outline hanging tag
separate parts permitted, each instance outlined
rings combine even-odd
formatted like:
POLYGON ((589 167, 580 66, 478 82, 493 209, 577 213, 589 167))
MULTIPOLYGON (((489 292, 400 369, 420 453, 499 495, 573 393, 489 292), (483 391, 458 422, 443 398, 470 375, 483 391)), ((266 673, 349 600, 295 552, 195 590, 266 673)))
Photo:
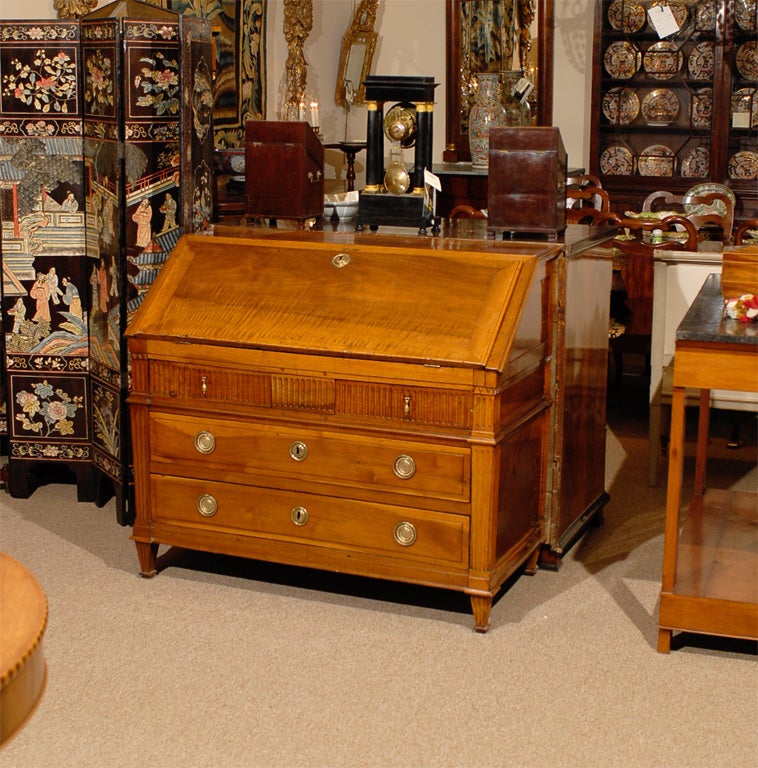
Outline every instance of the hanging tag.
POLYGON ((651 6, 648 11, 648 15, 651 24, 660 38, 669 36, 679 31, 679 26, 668 4, 663 3, 657 3, 651 6))
POLYGON ((522 103, 527 103, 529 95, 530 95, 534 87, 533 83, 525 77, 521 77, 515 86, 512 95, 522 103))

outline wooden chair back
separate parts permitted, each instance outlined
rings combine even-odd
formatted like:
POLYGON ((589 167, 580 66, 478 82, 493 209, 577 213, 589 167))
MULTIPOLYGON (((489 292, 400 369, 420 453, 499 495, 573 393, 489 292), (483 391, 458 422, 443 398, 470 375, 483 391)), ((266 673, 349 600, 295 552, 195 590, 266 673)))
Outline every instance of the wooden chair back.
POLYGON ((750 219, 744 221, 736 228, 734 238, 734 245, 743 245, 747 242, 751 243, 758 240, 758 219, 750 219))
POLYGON ((587 210, 605 213, 610 212, 611 208, 610 197, 604 188, 592 186, 577 187, 573 186, 567 186, 566 193, 566 220, 570 223, 582 223, 587 210))
POLYGON ((455 207, 450 211, 448 218, 453 219, 459 218, 472 219, 486 219, 487 217, 485 213, 481 210, 469 205, 462 204, 455 207))
POLYGON ((618 225, 621 232, 613 241, 613 245, 622 255, 620 272, 626 294, 626 299, 631 315, 627 328, 627 337, 642 337, 647 340, 641 346, 648 346, 652 328, 654 255, 657 250, 697 250, 698 235, 694 225, 686 216, 675 214, 662 219, 618 218, 618 225), (661 232, 661 238, 656 237, 657 231, 661 232))
POLYGON ((684 215, 695 227, 700 234, 710 225, 714 225, 721 232, 721 241, 725 246, 731 243, 734 224, 734 206, 731 198, 726 192, 713 191, 697 195, 688 193, 678 195, 662 190, 651 193, 643 202, 643 212, 670 211, 684 215))

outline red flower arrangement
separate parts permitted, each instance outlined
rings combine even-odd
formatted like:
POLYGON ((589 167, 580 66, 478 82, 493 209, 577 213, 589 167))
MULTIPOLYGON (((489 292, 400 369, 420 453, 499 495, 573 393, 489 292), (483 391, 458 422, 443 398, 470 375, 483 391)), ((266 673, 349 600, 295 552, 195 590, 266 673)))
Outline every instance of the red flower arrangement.
POLYGON ((736 298, 725 299, 724 304, 724 316, 745 323, 755 322, 758 317, 758 297, 753 294, 744 294, 736 298))

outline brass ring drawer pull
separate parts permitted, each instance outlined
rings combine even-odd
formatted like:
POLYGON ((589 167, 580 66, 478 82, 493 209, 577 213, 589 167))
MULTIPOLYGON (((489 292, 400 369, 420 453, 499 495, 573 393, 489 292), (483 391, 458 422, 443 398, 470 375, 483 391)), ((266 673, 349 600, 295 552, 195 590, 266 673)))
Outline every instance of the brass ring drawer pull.
POLYGON ((211 517, 215 515, 218 508, 218 504, 214 496, 210 494, 201 494, 197 500, 197 508, 200 515, 207 517, 211 517))
POLYGON ((306 508, 300 506, 296 506, 291 509, 290 516, 292 522, 297 526, 303 526, 309 521, 309 514, 306 508))
POLYGON ((300 440, 292 442, 289 448, 289 453, 292 459, 296 461, 303 461, 307 458, 308 452, 307 444, 300 440))
POLYGON ((216 446, 215 442, 215 438, 211 432, 204 430, 197 433, 194 439, 194 444, 197 451, 202 454, 209 454, 213 452, 216 446))
POLYGON ((351 262, 351 258, 349 254, 345 253, 337 253, 332 259, 332 265, 337 268, 342 268, 346 266, 351 262))
POLYGON ((415 475, 416 471, 416 465, 414 460, 410 455, 402 454, 395 458, 393 465, 393 471, 396 476, 401 479, 409 479, 415 475))
POLYGON ((396 542, 402 546, 408 547, 414 544, 417 538, 417 531, 414 525, 407 521, 401 521, 394 527, 393 536, 396 542))

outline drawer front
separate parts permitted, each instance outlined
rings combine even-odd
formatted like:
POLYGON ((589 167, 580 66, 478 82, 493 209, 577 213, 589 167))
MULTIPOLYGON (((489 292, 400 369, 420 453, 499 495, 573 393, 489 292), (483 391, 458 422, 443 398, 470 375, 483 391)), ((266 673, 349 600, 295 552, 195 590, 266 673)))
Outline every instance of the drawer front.
POLYGON ((337 380, 336 385, 336 412, 342 415, 359 418, 365 417, 407 424, 459 429, 470 429, 472 422, 472 395, 470 391, 381 384, 369 382, 352 382, 337 380))
POLYGON ((150 416, 151 471, 174 474, 181 471, 173 468, 179 463, 183 465, 182 474, 208 478, 218 477, 220 472, 243 473, 251 476, 250 481, 271 485, 274 478, 287 478, 349 487, 354 486, 417 496, 468 502, 470 497, 470 450, 466 447, 455 447, 309 429, 294 429, 153 412, 150 416))
POLYGON ((468 390, 461 390, 346 380, 273 372, 226 368, 212 364, 154 359, 150 361, 150 393, 188 404, 228 406, 238 411, 246 406, 331 415, 346 418, 407 425, 419 425, 449 429, 470 429, 472 422, 472 393, 468 390))
POLYGON ((151 475, 152 518, 155 523, 207 528, 210 537, 213 531, 240 532, 254 536, 369 553, 390 554, 405 558, 439 561, 465 568, 468 563, 469 519, 464 516, 317 495, 208 481, 151 475))

